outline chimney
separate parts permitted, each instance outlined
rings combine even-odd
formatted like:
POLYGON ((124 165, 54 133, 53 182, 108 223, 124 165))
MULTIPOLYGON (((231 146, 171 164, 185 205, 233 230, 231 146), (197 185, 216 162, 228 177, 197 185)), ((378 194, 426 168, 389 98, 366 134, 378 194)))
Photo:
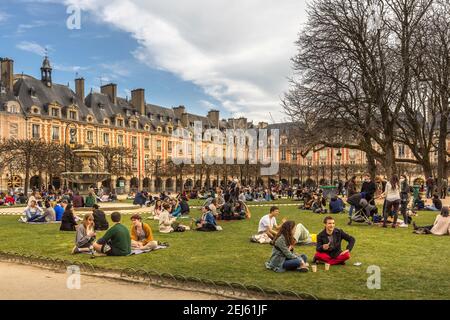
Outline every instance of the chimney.
POLYGON ((131 92, 131 103, 135 110, 136 109, 142 115, 146 115, 145 104, 145 90, 143 89, 136 89, 132 91, 131 92))
POLYGON ((1 62, 1 81, 7 92, 13 93, 14 75, 14 61, 10 59, 6 58, 0 60, 1 62))
POLYGON ((75 88, 76 96, 82 101, 84 101, 85 97, 85 79, 83 78, 78 78, 76 79, 75 80, 75 88))
POLYGON ((217 129, 219 128, 220 114, 218 110, 210 110, 208 113, 207 117, 214 127, 217 129))
POLYGON ((258 128, 260 129, 264 129, 268 127, 268 123, 266 122, 259 122, 258 124, 258 128))
POLYGON ((177 107, 175 107, 173 108, 175 116, 176 116, 176 118, 180 119, 182 118, 182 114, 186 113, 185 106, 181 105, 177 107))
POLYGON ((181 116, 181 123, 183 127, 187 128, 189 125, 189 123, 188 114, 184 112, 181 116))
POLYGON ((106 94, 109 98, 111 102, 115 105, 117 104, 117 84, 111 83, 101 87, 101 93, 106 94))
POLYGON ((238 127, 241 129, 247 129, 247 118, 243 117, 240 117, 238 120, 238 127))

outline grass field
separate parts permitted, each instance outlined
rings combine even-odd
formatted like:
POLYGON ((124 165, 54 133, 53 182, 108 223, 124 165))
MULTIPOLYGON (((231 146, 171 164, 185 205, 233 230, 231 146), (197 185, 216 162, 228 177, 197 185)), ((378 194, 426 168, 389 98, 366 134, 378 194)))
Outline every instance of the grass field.
MULTIPOLYGON (((256 232, 259 218, 268 211, 268 207, 252 208, 252 220, 229 222, 220 222, 224 230, 220 232, 207 233, 193 232, 166 234, 158 234, 156 222, 149 220, 157 240, 170 242, 170 248, 143 255, 117 258, 105 257, 92 260, 87 256, 82 255, 72 256, 70 252, 73 246, 75 234, 58 232, 59 225, 26 225, 17 222, 17 217, 7 216, 0 216, 1 250, 66 259, 73 261, 87 261, 99 266, 114 268, 130 267, 211 279, 229 281, 311 293, 322 299, 448 299, 450 295, 450 236, 443 237, 412 234, 412 228, 388 229, 360 224, 346 225, 347 219, 345 215, 335 216, 338 225, 357 239, 350 262, 343 266, 334 266, 326 273, 321 265, 318 272, 305 274, 293 272, 277 273, 265 269, 264 263, 270 256, 272 246, 251 243, 248 238, 256 232), (381 290, 367 290, 367 266, 375 265, 381 267, 381 290), (362 267, 353 266, 353 262, 362 262, 362 267)), ((283 216, 302 223, 313 233, 318 233, 322 228, 323 216, 299 210, 294 207, 281 207, 280 221, 283 216)), ((421 211, 415 221, 420 225, 433 223, 436 213, 421 211)), ((314 247, 297 247, 296 252, 306 253, 311 258, 314 253, 314 247)), ((126 216, 124 223, 129 227, 129 220, 126 216)), ((198 211, 194 209, 193 216, 197 215, 198 211)))

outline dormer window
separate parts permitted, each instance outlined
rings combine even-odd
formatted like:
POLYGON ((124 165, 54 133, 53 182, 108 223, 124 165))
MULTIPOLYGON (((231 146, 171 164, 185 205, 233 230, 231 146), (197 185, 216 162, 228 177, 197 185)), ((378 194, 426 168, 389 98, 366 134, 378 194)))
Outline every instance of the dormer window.
POLYGON ((163 119, 163 116, 161 115, 159 115, 159 121, 161 122, 165 121, 163 119))
POLYGON ((73 120, 77 120, 77 112, 73 110, 72 110, 70 111, 69 112, 69 119, 73 120))
POLYGON ((162 128, 160 127, 158 127, 157 130, 158 133, 161 133, 162 132, 162 128))
POLYGON ((39 114, 40 112, 39 108, 37 107, 32 107, 31 112, 34 114, 39 114))
POLYGON ((172 134, 173 132, 173 127, 169 126, 168 128, 167 126, 167 130, 168 134, 172 134))
POLYGON ((104 119, 103 123, 105 124, 103 125, 109 125, 109 120, 108 119, 104 119))
POLYGON ((104 109, 104 104, 102 103, 98 103, 98 106, 100 109, 104 109))
POLYGON ((150 131, 150 126, 149 125, 145 125, 144 129, 147 131, 150 131))
POLYGON ((51 116, 54 117, 60 117, 60 112, 59 108, 52 107, 51 110, 51 116))
POLYGON ((124 126, 124 120, 122 119, 117 119, 117 126, 122 127, 124 126))
POLYGON ((29 90, 30 96, 32 97, 36 97, 36 91, 34 87, 31 87, 29 90))
POLYGON ((91 116, 87 116, 86 120, 87 118, 87 122, 93 122, 93 117, 91 116))
POLYGON ((151 121, 155 120, 154 119, 153 114, 151 113, 149 113, 148 116, 151 121))
POLYGON ((133 129, 138 129, 138 125, 137 121, 130 121, 130 127, 135 128, 133 129))

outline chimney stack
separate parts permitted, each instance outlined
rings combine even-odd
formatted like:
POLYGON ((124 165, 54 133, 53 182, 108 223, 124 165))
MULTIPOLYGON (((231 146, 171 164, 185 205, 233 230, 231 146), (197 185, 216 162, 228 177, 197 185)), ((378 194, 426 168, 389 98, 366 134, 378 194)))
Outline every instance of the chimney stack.
POLYGON ((3 58, 0 60, 1 64, 1 81, 7 92, 13 93, 14 75, 14 61, 10 59, 7 58, 3 58))
POLYGON ((180 119, 182 118, 182 114, 186 112, 185 107, 186 106, 181 105, 177 107, 175 107, 173 108, 175 116, 176 116, 176 118, 180 119))
POLYGON ((190 127, 189 126, 189 122, 188 115, 185 111, 181 116, 181 123, 184 128, 190 127))
POLYGON ((132 91, 131 92, 131 103, 134 108, 135 109, 142 115, 146 115, 145 104, 145 90, 143 89, 136 89, 132 91))
POLYGON ((218 110, 210 110, 208 113, 207 117, 212 124, 216 129, 219 129, 220 114, 218 110))
POLYGON ((115 105, 117 104, 117 84, 111 83, 101 87, 101 93, 108 95, 109 98, 111 102, 115 105))
POLYGON ((85 79, 83 78, 79 78, 75 79, 75 89, 76 95, 79 99, 80 100, 84 102, 85 96, 85 79))

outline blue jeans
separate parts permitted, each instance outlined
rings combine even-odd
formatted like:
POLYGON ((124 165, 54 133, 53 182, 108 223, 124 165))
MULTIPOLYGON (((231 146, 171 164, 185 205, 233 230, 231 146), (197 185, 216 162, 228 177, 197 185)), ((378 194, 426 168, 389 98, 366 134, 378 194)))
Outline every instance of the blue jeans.
POLYGON ((354 204, 353 206, 352 204, 349 209, 349 216, 351 219, 353 211, 355 208, 354 204))
POLYGON ((435 211, 441 211, 438 209, 433 205, 430 206, 426 206, 425 205, 424 210, 435 211))
POLYGON ((27 219, 27 222, 46 222, 45 216, 40 215, 36 214, 38 215, 31 216, 31 217, 27 219))
POLYGON ((296 259, 285 260, 285 261, 283 264, 282 268, 286 270, 294 270, 298 269, 301 265, 302 263, 306 263, 307 259, 307 256, 303 254, 298 258, 296 259))

